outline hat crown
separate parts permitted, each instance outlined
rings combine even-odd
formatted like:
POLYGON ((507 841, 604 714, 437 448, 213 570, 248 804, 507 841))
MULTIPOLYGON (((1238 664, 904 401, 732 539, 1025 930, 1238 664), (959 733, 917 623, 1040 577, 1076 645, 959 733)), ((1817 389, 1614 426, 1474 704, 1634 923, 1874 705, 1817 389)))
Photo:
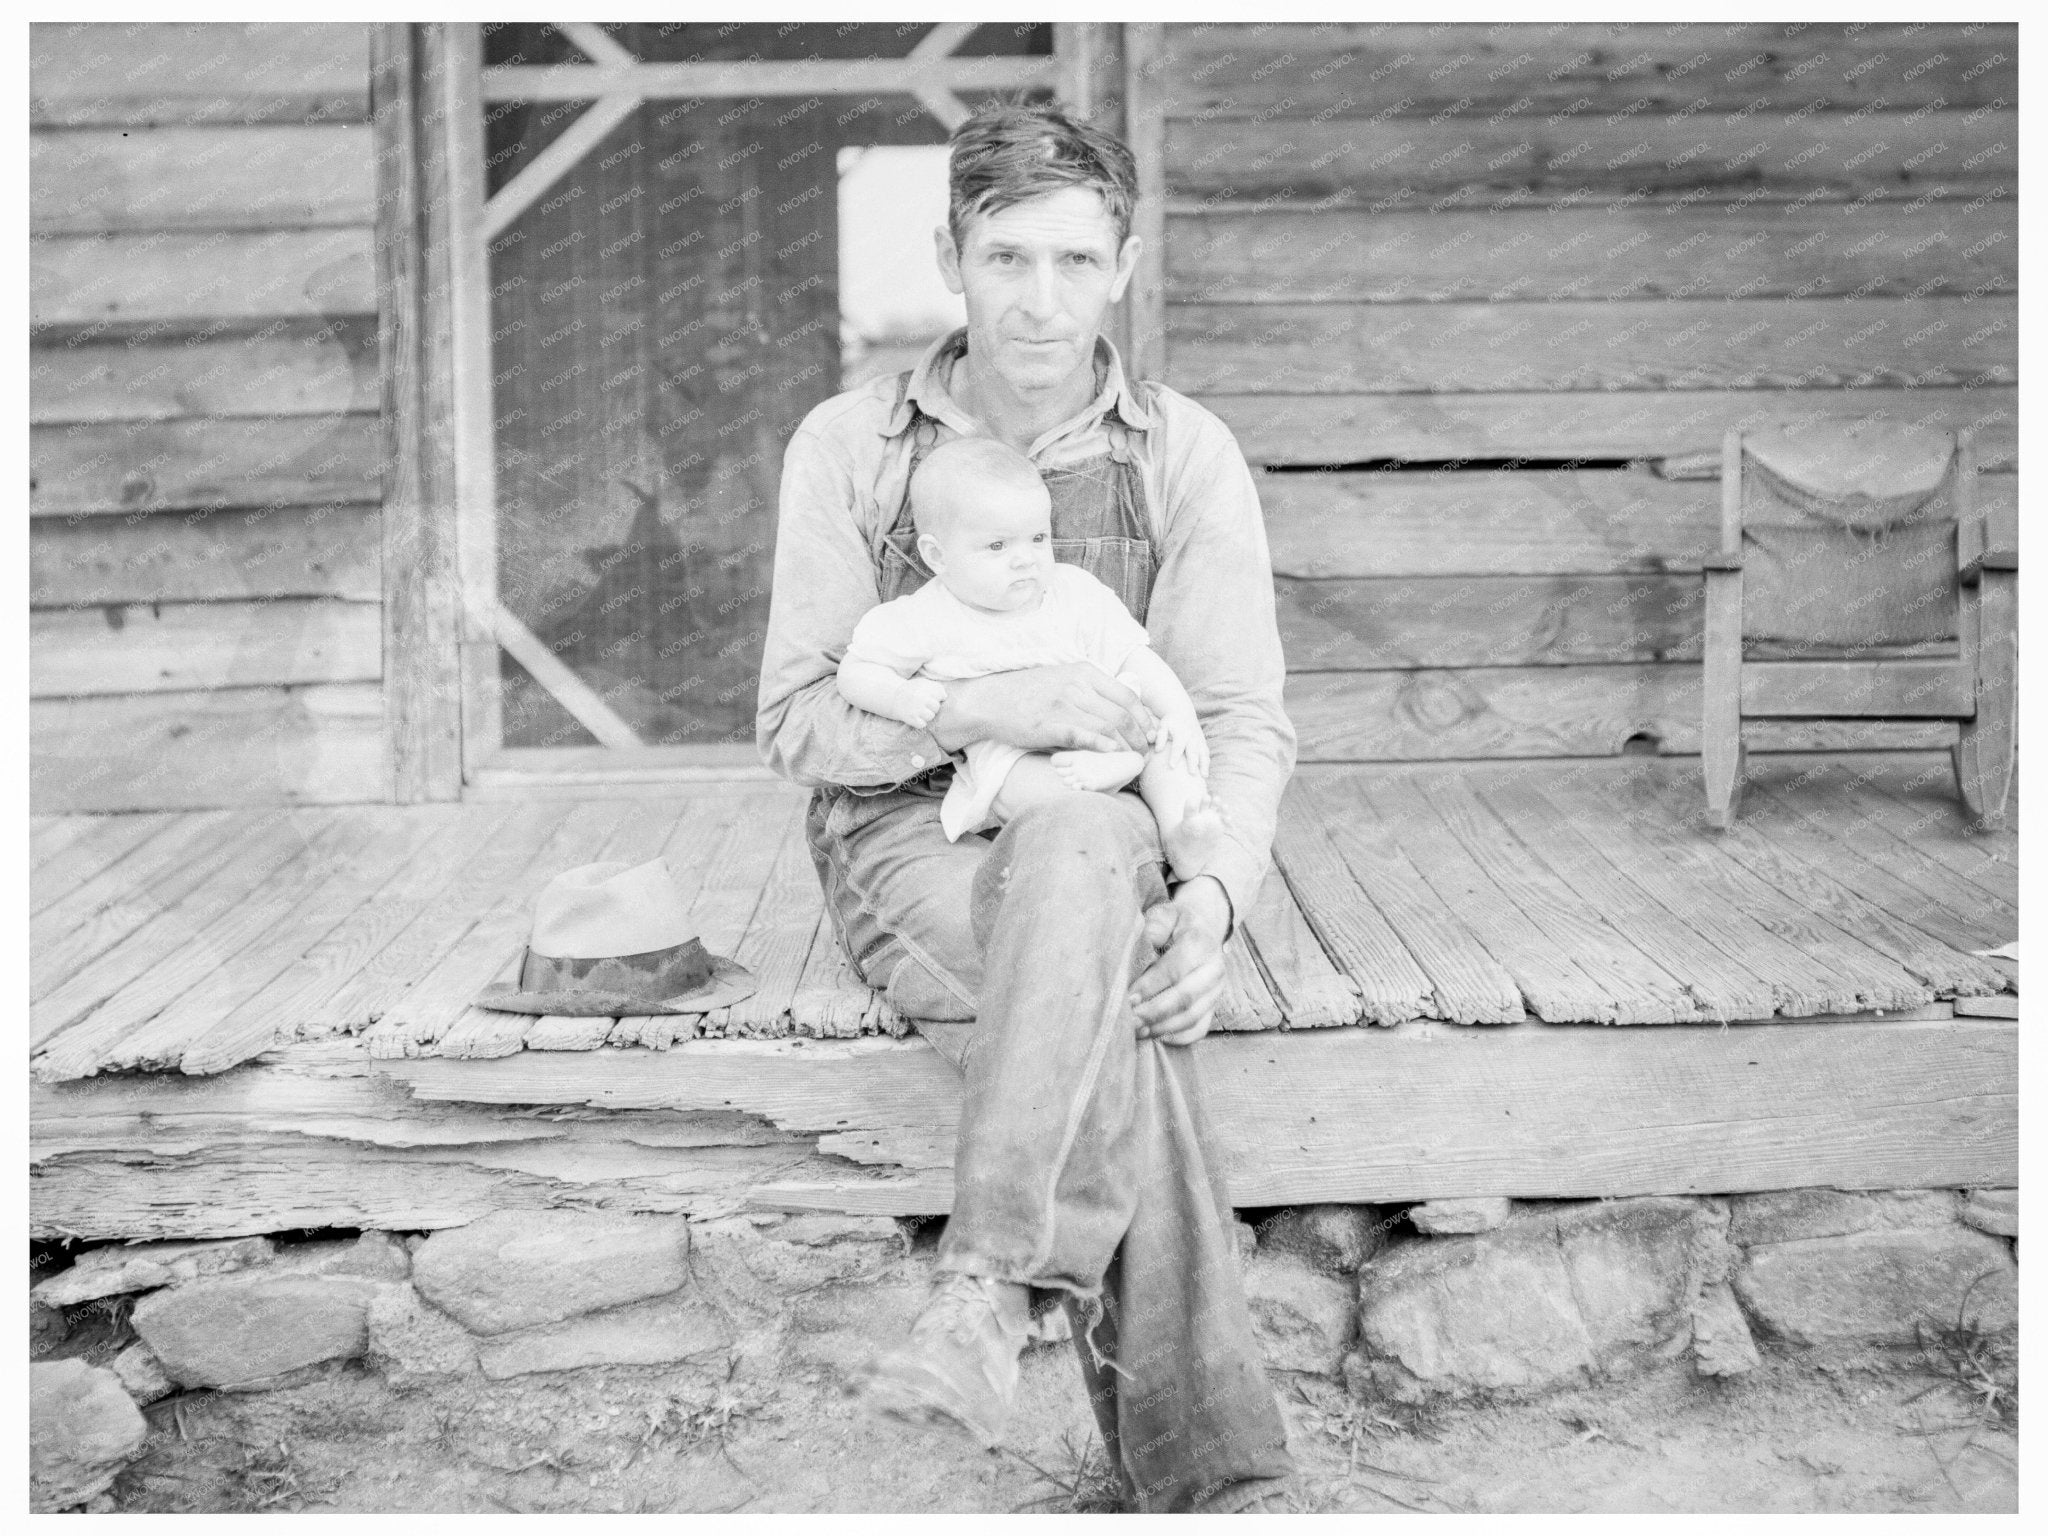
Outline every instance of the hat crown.
POLYGON ((611 860, 574 867, 552 878, 536 897, 529 947, 534 953, 554 958, 608 958, 643 954, 683 944, 695 936, 665 860, 659 856, 637 866, 611 860))

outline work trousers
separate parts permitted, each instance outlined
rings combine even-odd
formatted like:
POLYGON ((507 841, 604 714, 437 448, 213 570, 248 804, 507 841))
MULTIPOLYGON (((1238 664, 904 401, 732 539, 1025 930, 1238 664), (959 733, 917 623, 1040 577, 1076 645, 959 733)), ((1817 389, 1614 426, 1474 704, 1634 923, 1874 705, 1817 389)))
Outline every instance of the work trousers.
POLYGON ((1227 1193, 1214 1165, 1193 1052, 1138 1038, 1127 991, 1154 953, 1141 935, 1145 909, 1167 898, 1156 823, 1136 794, 1078 794, 1025 811, 995 834, 947 842, 938 820, 943 786, 916 783, 869 795, 831 788, 814 795, 806 829, 838 938, 864 977, 946 1049, 965 1070, 953 1209, 938 1252, 940 1267, 1060 1292, 1100 1431, 1130 1503, 1141 1512, 1199 1510, 1236 1484, 1290 1474, 1284 1427, 1263 1369, 1241 1287, 1227 1193))

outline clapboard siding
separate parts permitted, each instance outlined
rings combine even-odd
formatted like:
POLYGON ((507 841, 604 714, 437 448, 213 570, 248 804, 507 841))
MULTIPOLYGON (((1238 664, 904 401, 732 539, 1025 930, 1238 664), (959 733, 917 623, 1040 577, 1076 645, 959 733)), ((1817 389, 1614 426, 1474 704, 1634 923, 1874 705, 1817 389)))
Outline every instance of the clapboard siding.
POLYGON ((367 225, 374 221, 374 169, 368 124, 161 128, 144 134, 115 128, 31 136, 31 223, 40 233, 63 234, 175 229, 227 229, 367 225))
POLYGON ((1510 106, 1524 113, 1699 110, 1780 112, 1823 101, 1855 109, 1879 100, 1892 107, 1971 107, 2017 100, 2017 29, 2009 24, 1931 28, 1926 24, 1624 24, 1335 23, 1169 27, 1165 44, 1174 114, 1188 117, 1272 113, 1308 117, 1331 110, 1427 117, 1442 112, 1483 117, 1510 106))
POLYGON ((2009 297, 1918 299, 1641 300, 1544 303, 1170 305, 1168 335, 1175 386, 1192 393, 1251 392, 1280 394, 1618 390, 1750 390, 1792 385, 1808 389, 2011 384, 2017 376, 2017 300, 2009 297))
POLYGON ((1981 388, 1714 391, 1710 390, 1371 394, 1345 395, 1215 394, 1200 399, 1230 427, 1253 464, 1344 464, 1391 459, 1441 461, 1488 459, 1639 459, 1715 451, 1726 429, 1802 419, 1875 418, 1917 423, 1939 429, 1970 425, 1978 434, 1981 467, 2010 468, 2017 460, 2016 388, 1989 385, 1981 388))
POLYGON ((218 321, 245 322, 311 316, 334 320, 376 313, 372 231, 366 226, 335 229, 135 233, 37 238, 30 248, 31 325, 47 330, 93 326, 201 326, 218 321))
POLYGON ((269 684, 375 682, 381 675, 381 604, 319 598, 276 598, 241 602, 123 604, 34 611, 30 623, 30 696, 38 698, 235 688, 269 684))
POLYGON ((36 127, 112 126, 142 128, 192 124, 360 123, 368 118, 368 28, 359 24, 135 23, 120 25, 45 22, 30 27, 30 123, 36 127))
POLYGON ((1370 212, 1349 208, 1320 213, 1280 210, 1177 215, 1167 221, 1168 301, 1250 304, 1647 298, 1740 295, 1747 299, 1855 294, 1862 297, 2010 294, 2018 289, 2017 207, 2009 200, 1917 199, 1901 206, 1829 201, 1800 208, 1644 201, 1629 205, 1370 212))
POLYGON ((332 597, 373 604, 381 601, 380 509, 373 503, 125 518, 34 518, 30 525, 30 603, 35 608, 164 602, 203 602, 237 598, 332 597))
POLYGON ((1507 118, 1278 120, 1167 121, 1165 174, 1171 199, 1187 202, 1415 206, 1455 198, 1480 207, 1525 195, 1611 199, 1683 195, 1730 200, 1962 192, 1991 197, 2015 193, 2018 133, 2013 110, 1938 111, 1919 118, 1903 111, 1839 112, 1739 121, 1715 113, 1689 118, 1507 118))
POLYGON ((30 419, 33 424, 152 420, 188 417, 251 417, 317 415, 375 411, 380 403, 375 319, 365 315, 319 324, 309 320, 275 321, 236 337, 192 335, 175 340, 85 344, 37 350, 30 366, 30 419))
MULTIPOLYGON (((1341 578, 1592 575, 1697 571, 1702 556, 1719 546, 1720 494, 1718 480, 1668 480, 1648 471, 1472 471, 1436 469, 1398 472, 1273 473, 1260 476, 1259 492, 1274 570, 1278 578, 1341 578)), ((2018 475, 1993 472, 1979 480, 1979 503, 2000 546, 2017 543, 2018 475)))
MULTIPOLYGON (((1614 753, 1635 736, 1666 752, 1698 750, 1702 557, 1719 541, 1718 449, 1727 429, 1860 416, 1976 432, 1993 535, 2017 539, 2017 29, 2009 25, 1291 24, 1165 26, 1153 87, 1162 121, 1164 377, 1218 412, 1254 464, 1293 472, 1259 476, 1302 760, 1614 753)), ((1952 724, 1764 721, 1746 730, 1754 748, 1944 744, 1952 724)), ((1917 707, 1885 677, 1829 673, 1876 689, 1863 707, 1917 707)))
POLYGON ((290 688, 257 687, 111 697, 35 700, 30 703, 31 795, 38 809, 53 812, 176 809, 249 804, 340 803, 389 799, 391 774, 381 689, 375 682, 290 688))
POLYGON ((178 420, 79 424, 31 428, 31 511, 39 515, 307 505, 374 499, 378 494, 381 466, 377 415, 362 413, 346 416, 247 418, 196 417, 178 420))
POLYGON ((53 811, 390 798, 393 780, 381 699, 383 614, 381 389, 374 251, 378 180, 368 109, 369 29, 362 25, 38 25, 31 30, 30 647, 33 803, 53 811))

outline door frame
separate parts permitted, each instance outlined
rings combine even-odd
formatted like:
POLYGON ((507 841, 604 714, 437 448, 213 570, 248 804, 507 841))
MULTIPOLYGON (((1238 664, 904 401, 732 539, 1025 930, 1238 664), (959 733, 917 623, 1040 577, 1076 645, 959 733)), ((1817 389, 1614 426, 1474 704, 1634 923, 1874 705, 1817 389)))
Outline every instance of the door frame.
MULTIPOLYGON (((650 63, 637 60, 594 22, 553 23, 588 59, 586 64, 484 66, 480 22, 380 23, 372 32, 372 104, 378 184, 378 282, 385 439, 384 529, 386 714, 399 801, 586 793, 660 793, 677 783, 774 777, 750 745, 649 745, 499 600, 488 243, 644 101, 677 98, 908 93, 950 129, 970 113, 956 92, 1051 87, 1067 109, 1121 133, 1126 98, 1157 97, 1158 25, 1055 23, 1052 56, 957 56, 978 22, 940 22, 901 59, 650 63), (590 103, 562 134, 493 195, 485 196, 484 114, 489 103, 522 99, 590 103), (601 743, 597 747, 525 748, 504 745, 498 652, 506 651, 601 743)), ((1163 224, 1158 188, 1157 112, 1145 113, 1156 132, 1134 136, 1144 188, 1136 224, 1148 251, 1118 338, 1137 368, 1140 342, 1157 342, 1163 224)))

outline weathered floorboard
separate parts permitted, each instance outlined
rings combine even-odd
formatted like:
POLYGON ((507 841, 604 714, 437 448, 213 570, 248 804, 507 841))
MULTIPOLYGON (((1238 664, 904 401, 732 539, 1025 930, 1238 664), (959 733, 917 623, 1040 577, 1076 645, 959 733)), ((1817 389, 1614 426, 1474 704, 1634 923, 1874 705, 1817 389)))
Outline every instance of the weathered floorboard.
POLYGON ((1380 912, 1366 897, 1304 798, 1302 778, 1288 785, 1280 804, 1274 851, 1275 865, 1286 880, 1302 914, 1325 951, 1360 989, 1360 1017, 1366 1023, 1387 1025, 1422 1016, 1434 1008, 1430 979, 1380 912))
POLYGON ((1360 1020, 1360 986, 1331 962, 1301 911, 1277 867, 1267 873, 1252 909, 1240 923, 1272 988, 1283 1015, 1282 1027, 1296 1029, 1350 1026, 1360 1020))
POLYGON ((34 865, 30 889, 30 912, 35 915, 89 884, 104 881, 130 854, 178 821, 177 813, 108 816, 91 825, 52 857, 34 865))

